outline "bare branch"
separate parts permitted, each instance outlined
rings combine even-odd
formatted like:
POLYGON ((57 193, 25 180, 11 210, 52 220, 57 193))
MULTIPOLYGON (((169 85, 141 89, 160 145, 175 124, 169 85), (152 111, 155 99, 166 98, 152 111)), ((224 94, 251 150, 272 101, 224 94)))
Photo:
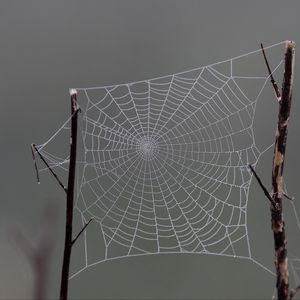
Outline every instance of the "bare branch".
POLYGON ((274 78, 268 61, 266 56, 264 48, 262 43, 261 42, 261 47, 265 62, 267 67, 271 82, 273 86, 275 93, 276 96, 278 101, 282 100, 281 99, 281 97, 279 89, 277 84, 274 78))
MULTIPOLYGON (((63 189, 67 194, 67 189, 62 182, 58 177, 56 173, 53 170, 45 159, 39 151, 35 144, 32 144, 32 147, 36 152, 47 167, 54 177, 58 183, 63 189)), ((34 155, 34 152, 33 153, 34 155)))
POLYGON ((276 209, 272 204, 271 209, 271 221, 274 241, 275 259, 275 264, 277 276, 277 281, 276 285, 277 291, 277 298, 281 300, 289 300, 290 298, 288 265, 287 242, 285 232, 285 224, 283 216, 282 202, 283 194, 283 173, 285 158, 286 142, 287 144, 288 126, 291 106, 292 96, 292 91, 294 72, 295 50, 295 46, 294 42, 286 42, 285 60, 285 64, 282 88, 282 97, 280 102, 277 127, 274 148, 272 171, 272 198, 276 205, 276 209))
POLYGON ((267 189, 262 182, 260 178, 250 163, 249 166, 249 167, 254 175, 258 183, 262 189, 265 195, 271 203, 272 206, 276 207, 276 203, 275 203, 267 189))
POLYGON ((60 298, 62 300, 67 300, 68 296, 68 291, 69 271, 71 258, 71 254, 73 242, 72 240, 73 220, 74 196, 75 177, 76 165, 77 141, 78 113, 80 109, 77 102, 77 92, 74 88, 70 90, 71 102, 71 126, 70 149, 69 172, 68 177, 68 181, 66 211, 65 236, 64 251, 62 271, 61 277, 60 298))
POLYGON ((72 247, 83 232, 84 232, 87 227, 91 222, 92 221, 95 219, 91 218, 84 226, 74 239, 72 241, 72 247))

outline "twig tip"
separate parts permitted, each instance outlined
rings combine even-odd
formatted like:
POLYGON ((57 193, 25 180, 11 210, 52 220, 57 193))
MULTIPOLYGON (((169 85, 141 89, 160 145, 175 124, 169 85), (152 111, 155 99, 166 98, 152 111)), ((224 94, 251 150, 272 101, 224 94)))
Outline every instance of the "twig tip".
POLYGON ((289 48, 294 48, 295 46, 295 41, 291 40, 286 40, 286 47, 289 48))
POLYGON ((70 96, 76 95, 77 94, 77 90, 75 89, 69 89, 69 92, 70 96))

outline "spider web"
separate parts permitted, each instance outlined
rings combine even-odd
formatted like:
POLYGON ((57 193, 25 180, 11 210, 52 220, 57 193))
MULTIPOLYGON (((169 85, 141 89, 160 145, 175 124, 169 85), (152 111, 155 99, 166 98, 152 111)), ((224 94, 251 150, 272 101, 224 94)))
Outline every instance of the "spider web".
MULTIPOLYGON (((216 255, 250 259, 272 273, 252 257, 247 225, 247 209, 249 190, 252 177, 248 164, 255 166, 266 149, 262 150, 256 145, 253 128, 256 104, 268 80, 259 49, 228 60, 183 72, 153 79, 102 87, 78 88, 78 100, 83 112, 81 116, 82 160, 78 161, 76 210, 84 224, 91 218, 95 219, 81 237, 84 262, 71 276, 75 276, 88 267, 109 260, 132 256, 174 253, 191 253, 216 255)), ((68 127, 70 118, 47 142, 39 146, 39 150, 52 167, 67 171, 68 157, 61 158, 46 150, 52 140, 68 127)), ((274 72, 281 66, 282 60, 274 63, 274 72)), ((284 42, 265 48, 270 51, 284 42)))

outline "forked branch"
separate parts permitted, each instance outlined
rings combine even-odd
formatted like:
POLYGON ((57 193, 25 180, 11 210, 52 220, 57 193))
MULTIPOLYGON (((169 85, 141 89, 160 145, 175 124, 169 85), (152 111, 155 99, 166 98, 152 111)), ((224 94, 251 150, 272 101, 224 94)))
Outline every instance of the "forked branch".
POLYGON ((284 75, 283 79, 281 97, 276 83, 274 79, 262 45, 261 44, 262 50, 267 66, 273 87, 275 91, 279 104, 278 122, 277 126, 274 150, 272 170, 272 195, 270 195, 251 165, 249 166, 254 175, 264 192, 264 193, 271 203, 271 221, 274 240, 275 256, 275 263, 277 279, 276 285, 277 291, 277 298, 280 300, 291 300, 296 293, 300 288, 300 286, 290 291, 289 286, 288 258, 287 251, 287 243, 285 235, 285 223, 283 218, 282 203, 283 196, 288 198, 283 191, 283 171, 288 130, 288 126, 291 106, 294 71, 295 47, 294 42, 286 42, 284 75))
POLYGON ((46 166, 54 177, 58 183, 63 189, 67 194, 67 188, 62 182, 57 175, 53 170, 51 167, 40 152, 39 151, 35 144, 32 144, 31 147, 33 158, 35 168, 36 172, 36 174, 38 182, 40 181, 39 179, 39 175, 35 158, 35 153, 37 153, 42 161, 43 161, 46 166))

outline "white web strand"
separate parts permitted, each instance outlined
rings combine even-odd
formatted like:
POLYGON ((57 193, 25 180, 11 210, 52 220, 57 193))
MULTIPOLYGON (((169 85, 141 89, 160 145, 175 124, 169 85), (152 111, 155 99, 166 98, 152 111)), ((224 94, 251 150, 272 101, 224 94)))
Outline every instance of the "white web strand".
MULTIPOLYGON (((249 189, 252 177, 248 164, 256 165, 259 158, 267 149, 260 151, 255 142, 253 126, 256 104, 269 78, 264 71, 258 74, 237 73, 240 61, 261 51, 257 50, 225 61, 175 74, 142 81, 102 87, 79 88, 79 101, 86 101, 81 125, 82 131, 84 158, 80 165, 80 182, 78 188, 76 207, 84 222, 94 217, 99 239, 103 245, 96 258, 90 259, 88 253, 94 244, 89 235, 90 225, 82 238, 85 254, 85 265, 76 271, 72 277, 77 275, 86 268, 101 262, 131 256, 177 253, 206 254, 235 257, 251 260, 267 271, 273 273, 252 257, 247 225, 247 208, 249 189), (256 93, 250 90, 257 86, 256 93)), ((50 161, 52 167, 63 167, 69 158, 59 158, 43 150, 57 133, 39 148, 44 156, 50 161)), ((285 42, 282 42, 265 48, 270 49, 285 42)), ((281 61, 276 64, 274 71, 282 65, 281 61)), ((60 130, 66 127, 67 121, 60 130)))

